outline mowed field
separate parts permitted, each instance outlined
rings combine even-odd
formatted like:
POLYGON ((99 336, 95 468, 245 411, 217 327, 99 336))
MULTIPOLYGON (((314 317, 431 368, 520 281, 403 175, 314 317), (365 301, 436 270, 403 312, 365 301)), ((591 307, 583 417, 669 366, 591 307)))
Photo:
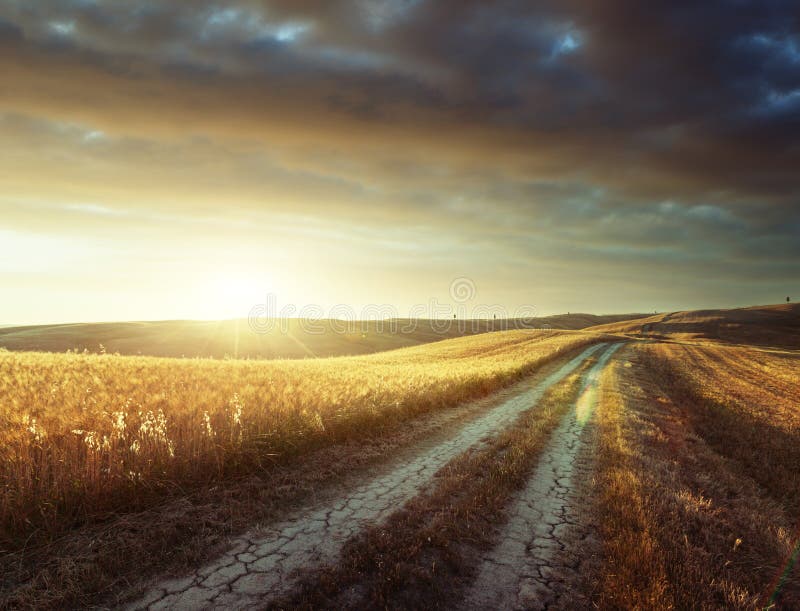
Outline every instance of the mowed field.
POLYGON ((800 354, 792 345, 798 311, 790 305, 660 316, 658 320, 599 326, 582 331, 502 330, 365 356, 285 361, 178 359, 85 354, 0 353, 2 525, 0 607, 255 608, 434 608, 457 609, 537 608, 670 609, 683 608, 794 609, 800 604, 800 354))
POLYGON ((295 319, 259 320, 251 327, 247 319, 211 321, 166 321, 40 325, 17 327, 0 327, 0 348, 17 351, 80 352, 169 357, 254 358, 268 359, 328 357, 365 354, 408 347, 441 340, 495 331, 519 329, 551 329, 574 330, 641 317, 641 314, 603 315, 572 313, 531 319, 465 319, 461 320, 399 319, 352 321, 326 319, 315 321, 295 319))

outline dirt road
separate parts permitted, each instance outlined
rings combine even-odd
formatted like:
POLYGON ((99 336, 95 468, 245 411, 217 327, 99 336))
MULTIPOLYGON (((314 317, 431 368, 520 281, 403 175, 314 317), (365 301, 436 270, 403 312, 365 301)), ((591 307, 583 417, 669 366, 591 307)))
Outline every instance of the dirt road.
POLYGON ((293 574, 298 570, 334 561, 344 543, 368 524, 379 522, 419 492, 443 466, 456 456, 511 425, 520 414, 536 404, 549 387, 563 379, 607 344, 598 344, 590 347, 557 369, 532 388, 511 397, 456 430, 451 436, 434 447, 425 449, 411 459, 395 465, 382 474, 360 484, 344 496, 326 504, 301 510, 286 520, 237 539, 226 554, 184 578, 164 581, 155 585, 138 601, 127 608, 134 609, 252 608, 262 606, 276 596, 287 592, 294 583, 293 574))
POLYGON ((576 494, 580 478, 591 477, 591 461, 580 454, 587 439, 585 433, 596 404, 599 375, 620 344, 615 344, 605 349, 596 363, 584 376, 580 398, 553 434, 528 484, 518 497, 509 512, 510 518, 495 549, 485 557, 479 575, 459 608, 478 609, 544 609, 558 603, 565 590, 576 583, 584 557, 581 547, 591 535, 591 529, 582 521, 578 511, 581 499, 576 494))

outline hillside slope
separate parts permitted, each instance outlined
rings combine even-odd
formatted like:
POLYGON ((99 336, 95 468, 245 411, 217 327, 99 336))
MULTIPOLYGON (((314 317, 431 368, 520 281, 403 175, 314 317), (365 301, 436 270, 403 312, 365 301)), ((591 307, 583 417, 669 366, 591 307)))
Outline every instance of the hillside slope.
POLYGON ((490 331, 531 327, 570 330, 577 330, 594 325, 635 318, 636 314, 600 316, 585 314, 567 314, 535 319, 534 323, 517 320, 418 320, 402 319, 352 322, 325 320, 304 324, 298 319, 277 320, 274 328, 265 333, 258 333, 252 330, 245 319, 214 321, 171 321, 63 324, 0 328, 0 347, 17 351, 64 352, 68 350, 100 352, 101 348, 110 353, 172 357, 198 357, 306 358, 365 354, 401 348, 490 331))
POLYGON ((662 314, 635 320, 600 325, 589 328, 593 331, 624 334, 637 337, 644 337, 699 340, 712 340, 735 344, 746 344, 792 348, 800 348, 800 304, 792 303, 722 310, 708 310, 686 311, 662 314))

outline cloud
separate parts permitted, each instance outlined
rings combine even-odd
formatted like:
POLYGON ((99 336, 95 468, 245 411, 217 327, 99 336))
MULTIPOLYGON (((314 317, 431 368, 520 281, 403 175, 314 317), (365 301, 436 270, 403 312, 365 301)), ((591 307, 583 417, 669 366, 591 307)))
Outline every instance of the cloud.
POLYGON ((572 264, 633 274, 647 284, 647 269, 674 267, 696 280, 721 266, 731 284, 739 274, 790 282, 798 252, 800 168, 800 24, 791 2, 656 2, 519 1, 241 0, 221 5, 210 0, 113 2, 100 0, 7 1, 0 9, 0 65, 5 81, 0 100, 5 223, 18 229, 79 234, 98 226, 134 241, 138 228, 161 224, 176 232, 209 217, 269 229, 271 219, 284 219, 286 226, 333 227, 331 240, 351 243, 364 260, 379 252, 412 251, 450 265, 459 260, 489 266, 507 261, 553 271, 572 264), (445 258, 437 240, 458 254, 445 258), (47 217, 31 212, 45 206, 47 217))

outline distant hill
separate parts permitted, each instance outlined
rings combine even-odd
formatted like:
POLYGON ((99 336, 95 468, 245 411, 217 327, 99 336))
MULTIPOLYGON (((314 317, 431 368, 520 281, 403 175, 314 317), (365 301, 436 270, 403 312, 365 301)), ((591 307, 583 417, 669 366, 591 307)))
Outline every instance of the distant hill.
POLYGON ((171 321, 57 324, 0 328, 0 346, 10 350, 61 352, 72 350, 98 352, 102 349, 110 353, 175 357, 304 358, 364 354, 400 348, 472 334, 530 326, 541 328, 576 330, 604 323, 616 322, 640 316, 636 314, 599 316, 588 314, 566 314, 527 320, 453 320, 404 319, 347 322, 334 320, 324 320, 306 324, 298 319, 275 320, 273 329, 260 334, 251 329, 247 320, 199 321, 171 321))
POLYGON ((800 304, 792 303, 732 309, 685 311, 661 314, 640 319, 599 325, 590 328, 591 331, 624 334, 637 337, 645 337, 702 340, 712 340, 731 343, 792 348, 800 348, 800 304))

